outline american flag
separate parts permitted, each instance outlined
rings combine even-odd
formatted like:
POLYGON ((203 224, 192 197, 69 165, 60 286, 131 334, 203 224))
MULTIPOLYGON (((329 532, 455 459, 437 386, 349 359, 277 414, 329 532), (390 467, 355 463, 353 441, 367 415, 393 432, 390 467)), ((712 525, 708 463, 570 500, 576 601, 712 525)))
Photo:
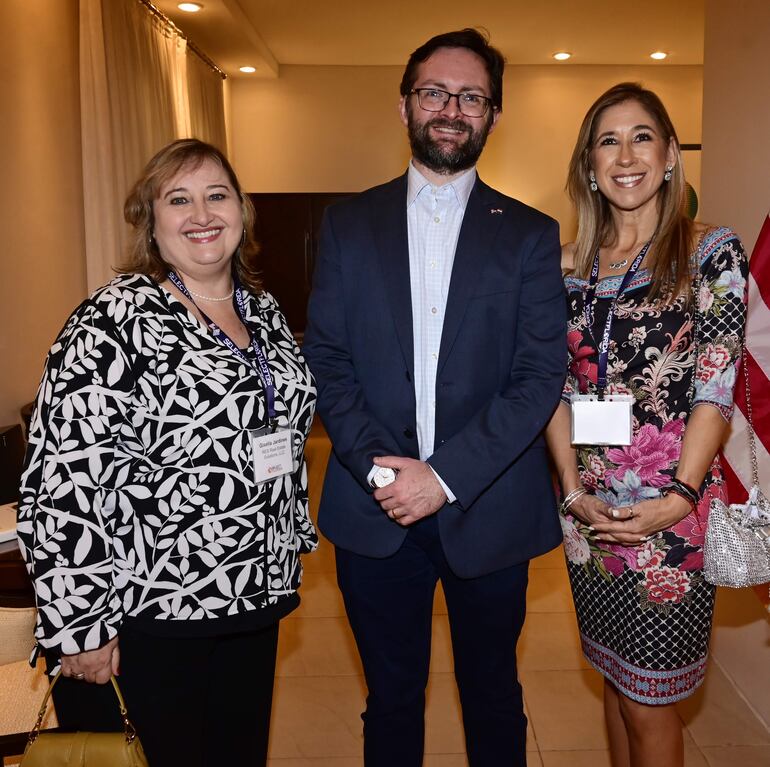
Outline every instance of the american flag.
MULTIPOLYGON (((760 484, 764 493, 770 498, 770 215, 768 215, 761 230, 750 259, 748 311, 746 335, 746 358, 750 384, 751 396, 752 421, 755 432, 760 484)), ((733 503, 745 503, 752 480, 751 464, 747 430, 747 416, 745 378, 742 371, 736 383, 735 396, 735 409, 731 424, 730 435, 723 449, 724 460, 723 464, 729 499, 733 503)), ((770 609, 767 587, 756 587, 765 605, 770 609)))

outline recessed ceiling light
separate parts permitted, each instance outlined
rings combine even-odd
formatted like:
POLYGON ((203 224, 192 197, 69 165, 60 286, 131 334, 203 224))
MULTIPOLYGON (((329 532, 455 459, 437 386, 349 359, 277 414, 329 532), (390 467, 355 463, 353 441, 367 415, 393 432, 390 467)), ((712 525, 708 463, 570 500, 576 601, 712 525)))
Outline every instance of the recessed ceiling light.
POLYGON ((239 71, 243 73, 254 73, 256 70, 256 68, 252 66, 243 66, 239 68, 239 71))
POLYGON ((668 54, 665 52, 659 51, 657 51, 650 54, 651 59, 660 60, 666 59, 668 54))
POLYGON ((199 3, 191 2, 183 2, 178 4, 178 9, 184 12, 195 13, 201 11, 203 7, 203 5, 199 3))
POLYGON ((567 60, 571 58, 572 54, 568 52, 557 52, 552 55, 555 60, 560 61, 567 60))

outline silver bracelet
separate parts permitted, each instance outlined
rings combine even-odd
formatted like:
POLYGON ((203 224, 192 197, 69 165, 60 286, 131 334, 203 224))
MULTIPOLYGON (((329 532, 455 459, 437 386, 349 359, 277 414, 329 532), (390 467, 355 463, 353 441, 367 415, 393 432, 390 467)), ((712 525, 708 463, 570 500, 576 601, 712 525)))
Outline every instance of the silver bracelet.
POLYGON ((583 487, 578 487, 569 493, 564 499, 560 508, 562 513, 566 513, 576 500, 589 492, 583 487))

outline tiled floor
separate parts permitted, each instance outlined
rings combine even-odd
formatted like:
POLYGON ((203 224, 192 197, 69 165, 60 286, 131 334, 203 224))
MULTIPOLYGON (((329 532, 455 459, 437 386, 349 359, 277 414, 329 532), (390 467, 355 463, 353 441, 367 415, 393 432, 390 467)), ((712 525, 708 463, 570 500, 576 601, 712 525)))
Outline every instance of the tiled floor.
MULTIPOLYGON (((360 664, 335 582, 333 546, 323 539, 317 552, 305 558, 305 575, 301 607, 282 622, 269 767, 362 767, 362 721, 365 691, 360 664)), ((585 662, 579 649, 576 625, 562 553, 559 549, 535 560, 531 565, 527 620, 519 645, 520 676, 524 687, 529 727, 527 746, 529 767, 610 767, 602 719, 601 678, 585 662)), ((768 767, 770 763, 770 733, 748 705, 718 663, 713 661, 703 689, 677 707, 685 725, 686 767, 768 767)), ((434 633, 426 721, 426 767, 467 767, 457 694, 452 673, 452 658, 444 599, 439 588, 434 605, 434 633)), ((756 690, 751 689, 752 667, 766 658, 770 642, 762 620, 754 623, 756 652, 743 663, 735 634, 756 602, 751 592, 732 592, 719 598, 717 616, 725 631, 714 638, 718 651, 756 700, 756 690)), ((330 446, 324 436, 312 436, 308 448, 311 489, 314 514, 330 446)))
MULTIPOLYGON (((302 607, 282 622, 269 767, 361 767, 362 727, 360 716, 364 703, 365 690, 360 665, 335 582, 333 546, 322 540, 319 551, 306 558, 302 607)), ((601 679, 584 661, 579 650, 575 619, 561 550, 555 551, 532 562, 528 600, 528 616, 519 647, 521 677, 530 725, 527 744, 529 767, 610 767, 602 720, 601 679)), ((685 724, 686 767, 757 767, 770 765, 770 733, 751 711, 719 666, 713 662, 704 688, 678 708, 685 724)), ((434 634, 426 720, 426 767, 466 767, 458 701, 452 673, 452 660, 444 601, 439 590, 434 607, 434 634)), ((324 437, 312 437, 308 449, 312 498, 317 504, 329 447, 324 437)))

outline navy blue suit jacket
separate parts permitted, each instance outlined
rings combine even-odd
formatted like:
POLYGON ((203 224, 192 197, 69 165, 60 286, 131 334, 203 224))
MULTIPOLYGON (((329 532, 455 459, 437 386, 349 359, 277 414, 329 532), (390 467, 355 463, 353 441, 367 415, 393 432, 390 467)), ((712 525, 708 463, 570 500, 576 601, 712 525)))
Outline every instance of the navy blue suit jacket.
MULTIPOLYGON (((556 407, 566 373, 565 304, 561 275, 558 224, 547 216, 493 190, 477 179, 466 208, 455 254, 439 354, 436 393, 435 449, 428 461, 458 498, 438 511, 441 540, 450 567, 460 577, 477 577, 527 560, 556 546, 562 540, 542 432, 556 407)), ((370 557, 385 557, 397 551, 407 533, 376 504, 366 480, 375 456, 396 455, 418 458, 413 379, 413 344, 406 204, 407 175, 328 208, 324 221, 303 349, 318 385, 318 410, 333 444, 318 517, 321 530, 335 545, 370 557)))

